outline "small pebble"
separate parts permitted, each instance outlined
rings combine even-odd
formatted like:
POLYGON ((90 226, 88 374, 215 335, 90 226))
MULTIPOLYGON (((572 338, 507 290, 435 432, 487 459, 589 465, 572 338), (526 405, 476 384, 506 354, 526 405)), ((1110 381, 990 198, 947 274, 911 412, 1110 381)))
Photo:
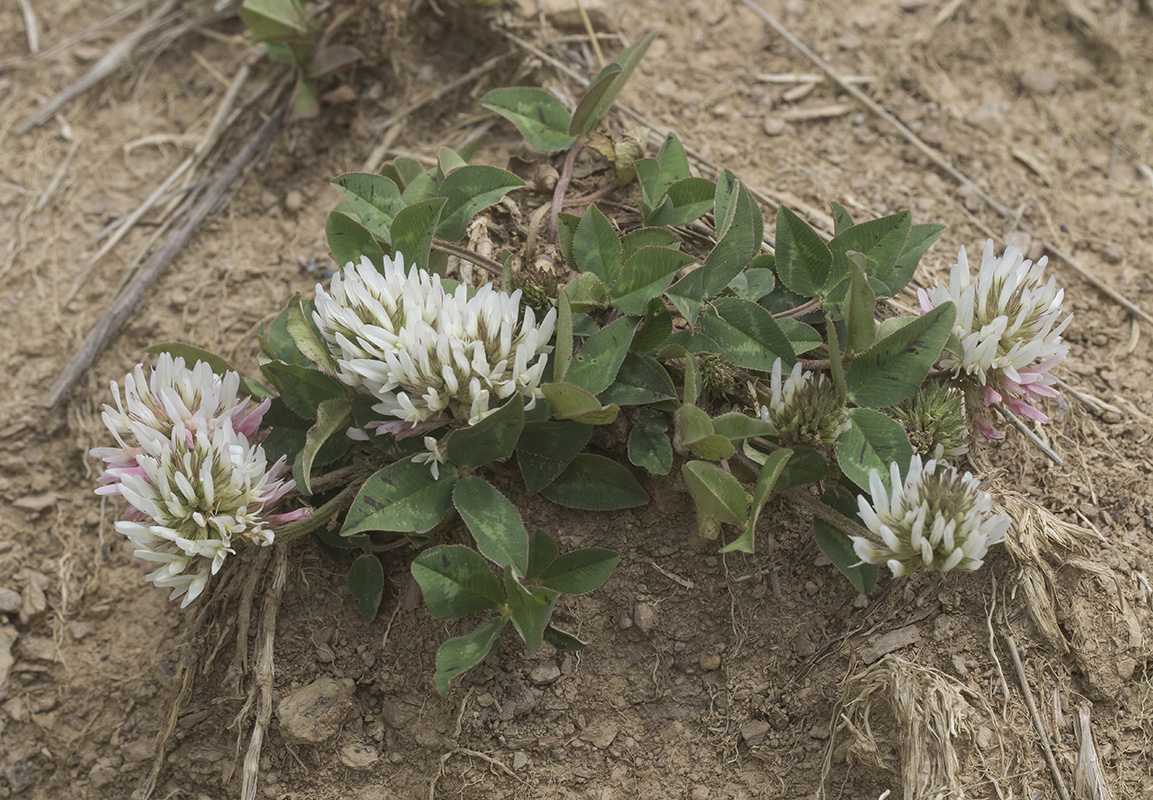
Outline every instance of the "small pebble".
POLYGON ((370 745, 362 743, 353 743, 340 748, 340 760, 347 767, 357 770, 369 770, 375 762, 379 760, 379 752, 370 745))
POLYGON ((1021 82, 1023 86, 1031 91, 1041 94, 1049 95, 1054 93, 1058 87, 1058 77, 1056 73, 1051 70, 1033 70, 1031 69, 1024 72, 1021 76, 1021 82))
POLYGON ((1114 245, 1107 245, 1102 248, 1102 254, 1104 258, 1108 263, 1115 264, 1120 263, 1123 257, 1121 249, 1114 245))
POLYGON ((1005 247, 1016 247, 1024 253, 1028 251, 1032 241, 1032 237, 1028 234, 1022 231, 1015 231, 1008 233, 1005 237, 1005 247))
POLYGON ((68 624, 68 629, 71 636, 75 641, 80 641, 92 633, 95 627, 90 623, 82 621, 74 621, 68 624))
POLYGON ((742 738, 749 747, 754 747, 762 743, 766 737, 770 729, 770 724, 762 720, 750 720, 741 725, 740 732, 742 738))
POLYGON ((770 136, 778 136, 784 133, 787 128, 787 123, 778 117, 773 116, 769 116, 764 119, 763 128, 765 133, 770 136))
POLYGON ((652 629, 655 623, 655 609, 650 605, 646 603, 637 603, 634 608, 633 617, 633 621, 637 628, 643 633, 648 634, 652 629))
POLYGON ((558 665, 550 661, 535 667, 530 671, 529 676, 530 681, 537 685, 546 685, 554 682, 561 676, 561 671, 558 665))
POLYGON ((13 613, 19 610, 22 601, 20 593, 12 589, 0 587, 0 613, 13 613))
POLYGON ((302 193, 297 190, 291 190, 285 195, 284 205, 286 210, 293 213, 297 212, 303 207, 304 199, 302 193))
POLYGON ((721 657, 717 653, 709 651, 705 651, 700 654, 699 661, 701 669, 707 672, 713 671, 719 668, 721 664, 721 657))

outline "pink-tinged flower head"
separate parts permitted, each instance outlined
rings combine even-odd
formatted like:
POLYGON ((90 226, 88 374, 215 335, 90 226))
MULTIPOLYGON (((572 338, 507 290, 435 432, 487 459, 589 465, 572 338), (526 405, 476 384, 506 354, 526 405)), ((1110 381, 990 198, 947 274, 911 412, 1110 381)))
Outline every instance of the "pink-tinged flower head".
POLYGON ((914 456, 902 482, 897 464, 891 464, 890 487, 886 486, 877 470, 870 472, 870 497, 858 496, 859 515, 871 536, 852 536, 855 552, 862 562, 887 565, 895 577, 905 575, 922 566, 944 573, 955 569, 974 570, 981 566, 989 547, 1003 540, 1010 524, 1008 516, 992 513, 992 497, 980 489, 978 482, 970 473, 961 473, 951 466, 932 460, 922 463, 920 456, 914 456))
POLYGON ((239 377, 234 371, 218 377, 201 361, 189 370, 182 359, 163 355, 148 382, 141 366, 126 377, 124 398, 113 383, 118 407, 105 406, 104 421, 121 447, 97 448, 91 452, 108 463, 99 494, 120 494, 132 507, 115 528, 132 541, 137 557, 162 565, 146 577, 154 584, 172 589, 172 599, 183 596, 182 608, 195 599, 239 543, 267 546, 274 540, 274 527, 310 515, 307 508, 272 514, 271 507, 295 487, 294 481, 280 478, 286 463, 284 457, 270 466, 260 441, 264 437, 258 427, 268 403, 253 404, 250 398, 238 396, 239 377))
POLYGON ((190 370, 183 359, 163 352, 147 380, 142 365, 137 365, 133 372, 125 376, 123 393, 115 381, 111 385, 116 406, 104 405, 102 419, 120 446, 93 449, 90 454, 105 461, 107 466, 101 480, 106 485, 97 491, 102 494, 118 494, 120 476, 137 471, 136 455, 140 453, 140 441, 154 432, 168 439, 176 423, 181 423, 189 438, 201 429, 211 431, 229 421, 234 431, 252 441, 264 439, 259 426, 270 404, 269 398, 257 404, 251 398, 239 394, 240 376, 231 370, 223 376, 215 374, 207 363, 198 361, 190 370))
MULTIPOLYGON (((939 365, 957 376, 969 376, 981 386, 981 399, 986 406, 1001 402, 1016 415, 1043 422, 1049 419, 1033 405, 1038 398, 1057 396, 1051 371, 1069 352, 1061 337, 1072 316, 1060 320, 1064 290, 1058 290, 1054 276, 1044 283, 1045 256, 1035 263, 1024 259, 1019 248, 1009 247, 999 259, 994 254, 992 239, 986 242, 977 276, 974 283, 965 250, 961 248, 948 285, 938 285, 927 291, 919 290, 922 312, 952 300, 957 310, 954 331, 961 343, 961 353, 944 352, 939 365)), ((997 433, 988 422, 976 426, 987 436, 997 433)))

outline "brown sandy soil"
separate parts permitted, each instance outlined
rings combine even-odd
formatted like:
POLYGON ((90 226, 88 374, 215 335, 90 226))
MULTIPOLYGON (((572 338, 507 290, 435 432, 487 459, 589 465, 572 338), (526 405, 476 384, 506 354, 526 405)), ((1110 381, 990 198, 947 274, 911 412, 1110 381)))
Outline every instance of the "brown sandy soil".
MULTIPOLYGON (((777 552, 723 556, 693 533, 691 501, 672 481, 649 480, 650 506, 614 515, 577 514, 527 500, 526 523, 558 532, 567 546, 611 547, 622 554, 620 570, 602 591, 564 602, 560 619, 592 643, 578 656, 544 650, 529 659, 511 641, 442 699, 431 685, 436 647, 459 628, 434 621, 419 601, 405 548, 388 554, 389 589, 376 622, 365 623, 343 585, 347 563, 310 542, 294 546, 276 631, 274 701, 322 676, 353 682, 338 730, 319 744, 288 744, 274 715, 260 763, 259 798, 785 798, 901 796, 903 768, 914 773, 945 750, 893 696, 950 709, 957 779, 941 797, 1060 798, 1041 745, 1046 742, 1071 793, 1080 741, 1075 721, 1088 708, 1101 771, 1114 798, 1153 797, 1153 668, 1150 416, 1153 412, 1153 334, 1060 261, 1053 262, 1074 316, 1064 380, 1114 408, 1096 412, 1067 395, 1041 433, 1065 461, 1056 466, 1014 431, 1001 446, 980 445, 973 459, 995 470, 994 490, 1012 490, 1088 534, 1080 554, 1041 541, 1040 556, 998 550, 979 573, 882 581, 869 599, 859 597, 816 548, 809 521, 783 502, 766 509, 761 536, 774 527, 777 552), (1043 731, 1032 720, 1005 635, 1015 641, 1043 731), (874 751, 849 728, 870 698, 874 751), (1057 598, 1047 634, 1039 599, 1057 598), (929 755, 901 752, 906 733, 929 755)), ((98 465, 85 452, 106 440, 98 415, 108 391, 154 342, 184 340, 252 368, 256 349, 249 332, 315 283, 316 265, 329 266, 323 220, 339 199, 327 181, 364 163, 388 114, 509 47, 486 26, 495 15, 551 42, 560 34, 508 7, 489 12, 403 0, 366 13, 350 40, 370 55, 347 83, 360 97, 283 131, 219 213, 199 232, 64 405, 50 413, 40 406, 52 382, 114 296, 126 268, 156 229, 155 213, 86 275, 97 232, 138 204, 190 152, 246 49, 236 23, 218 26, 135 62, 28 134, 17 125, 140 22, 136 14, 48 58, 0 70, 0 360, 7 376, 0 411, 0 670, 0 798, 128 798, 148 777, 197 606, 183 612, 141 581, 145 568, 111 526, 120 509, 92 495, 98 465)), ((931 278, 946 274, 960 244, 977 249, 987 236, 1034 244, 1016 228, 1026 223, 1140 306, 1153 311, 1153 174, 1138 167, 1153 164, 1153 16, 1131 0, 1041 2, 897 0, 765 2, 767 8, 843 74, 872 76, 867 92, 1018 217, 1007 220, 940 170, 885 123, 822 83, 805 96, 759 77, 817 70, 741 5, 727 0, 639 1, 610 16, 628 42, 659 24, 664 30, 622 99, 705 155, 825 226, 831 200, 864 218, 912 207, 915 220, 949 226, 924 263, 931 278), (847 103, 826 117, 797 120, 798 112, 847 103)), ((154 798, 236 798, 252 720, 247 681, 237 681, 235 628, 221 612, 193 643, 212 655, 178 715, 154 798)), ((430 157, 483 123, 476 99, 498 85, 573 85, 517 51, 488 74, 406 119, 392 147, 430 157)), ((34 2, 43 47, 91 28, 121 3, 34 2)), ((19 3, 0 5, 0 51, 7 60, 29 52, 19 3)), ((497 164, 515 140, 503 122, 493 127, 487 157, 497 164)), ((545 44, 548 50, 589 59, 585 43, 545 44)), ((259 64, 251 86, 275 75, 259 64)))

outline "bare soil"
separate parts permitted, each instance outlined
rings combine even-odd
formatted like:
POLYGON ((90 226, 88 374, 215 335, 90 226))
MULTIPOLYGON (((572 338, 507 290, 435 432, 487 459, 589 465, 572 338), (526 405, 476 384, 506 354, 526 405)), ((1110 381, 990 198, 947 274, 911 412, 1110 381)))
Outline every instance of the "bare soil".
MULTIPOLYGON (((818 551, 806 516, 782 502, 766 509, 760 538, 775 537, 775 551, 725 556, 695 536, 691 502, 674 480, 646 480, 652 504, 623 514, 577 514, 525 498, 526 523, 556 532, 566 546, 618 549, 622 566, 604 590, 564 602, 559 619, 591 643, 580 655, 543 650, 530 659, 511 641, 442 699, 431 684, 436 647, 461 629, 430 617, 409 574, 410 549, 388 553, 389 589, 376 622, 364 622, 343 584, 348 563, 308 541, 294 546, 276 631, 274 701, 322 676, 354 682, 337 731, 317 745, 286 743, 274 715, 261 757, 258 796, 269 798, 763 798, 1062 797, 1042 749, 1047 744, 1070 793, 1082 740, 1075 722, 1086 709, 1104 781, 1115 799, 1153 798, 1153 530, 1149 415, 1153 413, 1153 339, 1149 330, 1058 260, 1051 262, 1074 316, 1063 377, 1074 390, 1109 404, 1095 411, 1067 392, 1040 433, 1065 462, 1052 464, 1019 434, 973 451, 1001 497, 1010 492, 1052 513, 1047 526, 1018 525, 1019 548, 1001 548, 973 575, 883 580, 869 598, 860 597, 818 551), (956 777, 938 793, 901 788, 951 751, 956 777), (1035 723, 1027 707, 1025 686, 1040 709, 1035 723), (1018 647, 1025 683, 1014 666, 1010 641, 1018 647), (1054 530, 1082 544, 1060 548, 1054 530)), ((323 221, 338 200, 330 178, 362 168, 389 114, 510 47, 488 24, 500 19, 560 58, 596 69, 587 42, 513 6, 487 10, 399 0, 363 12, 348 38, 369 55, 353 74, 326 88, 351 87, 317 119, 288 127, 191 243, 61 408, 41 408, 49 386, 116 293, 126 269, 157 228, 154 213, 89 272, 100 229, 133 209, 190 152, 247 50, 237 24, 217 25, 133 62, 42 126, 21 134, 18 125, 140 22, 139 12, 45 59, 0 65, 0 357, 6 376, 0 412, 0 798, 126 798, 147 780, 188 648, 207 654, 172 729, 153 797, 238 797, 253 708, 237 663, 235 619, 220 611, 186 641, 201 604, 182 612, 141 580, 146 570, 111 526, 121 509, 92 495, 98 465, 85 453, 106 440, 98 414, 110 380, 119 380, 154 342, 188 341, 251 369, 257 348, 249 333, 330 268, 323 221)), ((1143 308, 1153 310, 1153 15, 1133 0, 1040 2, 896 0, 767 2, 763 5, 842 74, 869 76, 868 93, 1017 216, 1007 220, 936 167, 890 126, 823 82, 806 94, 760 77, 818 71, 742 5, 725 0, 637 1, 593 19, 632 42, 659 24, 664 30, 621 99, 719 164, 825 227, 832 200, 861 218, 912 208, 915 222, 945 222, 948 231, 923 262, 930 277, 946 275, 960 245, 978 249, 987 236, 1041 250, 1017 225, 1027 224, 1143 308)), ((515 49, 496 69, 405 118, 391 147, 430 158, 487 120, 476 100, 498 85, 574 85, 515 49)), ((121 4, 48 0, 34 5, 42 48, 92 28, 121 4)), ((20 4, 0 6, 0 53, 11 60, 29 52, 20 4)), ((490 129, 489 160, 520 151, 503 121, 490 129)), ((253 82, 274 77, 273 65, 259 64, 253 82)), ((502 490, 517 493, 512 476, 496 477, 502 490)), ((241 571, 217 607, 240 591, 241 571)))

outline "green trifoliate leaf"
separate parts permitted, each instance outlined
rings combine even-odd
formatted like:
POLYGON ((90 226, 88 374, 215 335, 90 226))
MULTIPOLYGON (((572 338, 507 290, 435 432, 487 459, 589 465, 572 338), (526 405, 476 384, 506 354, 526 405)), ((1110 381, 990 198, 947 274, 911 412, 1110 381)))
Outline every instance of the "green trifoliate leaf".
POLYGON ((505 595, 499 579, 493 574, 487 562, 477 553, 470 548, 458 545, 434 547, 419 554, 412 564, 412 573, 420 585, 430 612, 439 619, 453 619, 481 610, 498 608, 505 601, 505 595))
POLYGON ((524 575, 527 569, 528 555, 528 535, 516 507, 492 485, 478 476, 467 476, 460 479, 453 491, 453 503, 475 539, 480 553, 500 566, 511 566, 517 575, 524 575))
POLYGON ((427 465, 406 460, 392 464, 377 472, 365 482, 349 510, 340 534, 345 536, 372 531, 386 531, 406 533, 424 533, 438 525, 451 508, 452 489, 460 473, 450 464, 441 465, 439 479, 434 479, 427 465))
POLYGON ((360 613, 366 620, 371 621, 376 617, 383 594, 384 582, 383 568, 377 556, 369 553, 357 558, 350 569, 347 581, 350 592, 357 599, 360 613))
POLYGON ((384 253, 378 242, 364 226, 347 215, 334 211, 329 214, 326 223, 327 240, 334 259, 341 266, 351 263, 359 263, 362 257, 367 257, 378 269, 382 268, 384 253))
POLYGON ((444 643, 438 651, 435 681, 438 691, 442 696, 447 694, 451 681, 483 661, 494 650, 506 624, 505 617, 494 614, 469 634, 451 639, 444 643))
POLYGON ((849 396, 853 403, 861 407, 882 408, 897 404, 913 394, 922 383, 940 354, 952 330, 956 312, 952 302, 940 305, 877 342, 869 349, 851 362, 846 374, 849 396))
POLYGON ((559 505, 582 510, 609 511, 635 507, 648 503, 648 495, 628 470, 616 462, 602 456, 584 453, 575 458, 560 476, 541 492, 542 496, 559 505))

